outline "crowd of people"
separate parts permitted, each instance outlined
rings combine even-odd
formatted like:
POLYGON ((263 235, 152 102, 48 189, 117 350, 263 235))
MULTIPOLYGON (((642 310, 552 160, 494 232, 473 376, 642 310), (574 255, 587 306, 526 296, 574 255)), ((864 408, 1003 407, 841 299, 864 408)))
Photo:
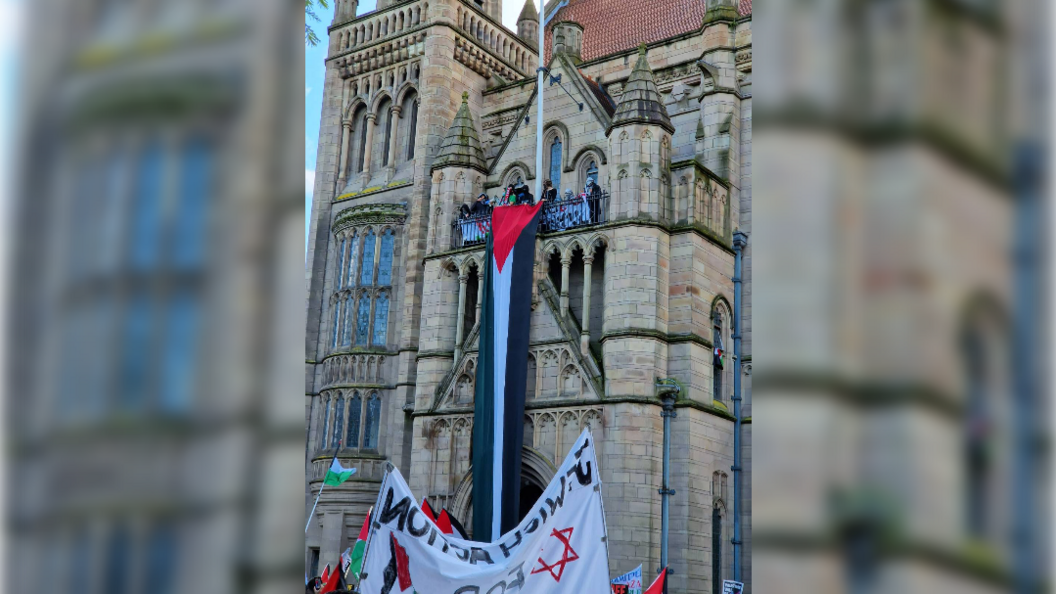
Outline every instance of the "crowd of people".
MULTIPOLYGON (((541 200, 544 204, 542 216, 544 225, 551 230, 559 230, 599 222, 601 190, 592 177, 588 178, 583 192, 576 197, 570 189, 566 189, 562 199, 550 179, 544 180, 541 200), (550 209, 544 205, 548 202, 555 207, 550 209)), ((507 185, 503 196, 493 198, 482 192, 471 205, 463 204, 460 209, 459 220, 463 244, 484 241, 489 230, 489 218, 493 208, 497 206, 516 205, 532 205, 536 204, 535 197, 524 182, 507 185)))

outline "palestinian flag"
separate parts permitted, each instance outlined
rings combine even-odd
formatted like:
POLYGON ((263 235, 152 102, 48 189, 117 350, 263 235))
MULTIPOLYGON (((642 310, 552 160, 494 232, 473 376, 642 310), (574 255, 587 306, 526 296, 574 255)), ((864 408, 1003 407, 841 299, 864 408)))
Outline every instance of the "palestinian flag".
POLYGON ((720 337, 718 344, 714 347, 713 358, 713 365, 720 369, 724 369, 725 358, 724 354, 723 345, 720 337))
POLYGON ((364 557, 366 540, 368 539, 370 520, 372 511, 372 507, 367 514, 351 553, 351 560, 349 569, 352 575, 356 580, 360 579, 364 557))
POLYGON ((345 582, 343 573, 340 569, 340 562, 338 566, 327 578, 321 590, 320 589, 320 594, 327 594, 331 592, 347 591, 347 585, 345 582))
POLYGON ((651 585, 645 590, 644 594, 663 594, 667 568, 665 567, 651 585))
POLYGON ((337 486, 343 483, 355 473, 357 469, 351 468, 344 468, 337 459, 336 453, 332 459, 332 463, 325 476, 324 481, 324 485, 337 486))
POLYGON ((520 478, 527 367, 528 342, 536 234, 542 202, 536 205, 502 206, 493 209, 492 232, 487 241, 475 400, 475 417, 472 440, 474 537, 477 541, 492 542, 518 524, 520 478))
POLYGON ((409 571, 409 560, 406 551, 396 539, 395 534, 390 534, 390 560, 383 572, 384 581, 380 594, 405 594, 414 592, 409 571))
POLYGON ((455 533, 464 540, 470 540, 465 529, 457 519, 455 516, 448 514, 445 508, 441 513, 442 516, 446 516, 451 525, 453 532, 455 533))

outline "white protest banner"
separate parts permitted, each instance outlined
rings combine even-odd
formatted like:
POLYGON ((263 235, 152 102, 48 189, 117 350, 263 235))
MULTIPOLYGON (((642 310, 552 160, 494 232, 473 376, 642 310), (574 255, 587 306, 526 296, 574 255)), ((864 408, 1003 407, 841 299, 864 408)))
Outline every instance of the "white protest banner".
POLYGON ((613 590, 613 594, 642 594, 642 567, 640 564, 636 569, 612 580, 613 590))
POLYGON ((731 580, 723 580, 723 594, 741 594, 744 587, 743 583, 731 580))
POLYGON ((540 499, 518 526, 493 543, 475 542, 444 534, 422 511, 398 470, 391 467, 383 480, 369 534, 360 590, 365 594, 586 594, 610 594, 605 523, 601 497, 601 486, 592 435, 585 429, 540 499))

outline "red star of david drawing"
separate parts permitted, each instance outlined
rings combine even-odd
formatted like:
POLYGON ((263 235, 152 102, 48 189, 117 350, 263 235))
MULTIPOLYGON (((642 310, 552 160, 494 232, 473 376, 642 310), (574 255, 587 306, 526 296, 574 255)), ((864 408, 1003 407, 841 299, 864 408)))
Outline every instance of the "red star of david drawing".
POLYGON ((551 535, 561 541, 564 547, 561 558, 552 564, 548 565, 540 556, 538 559, 540 566, 532 570, 532 574, 540 573, 548 570, 558 584, 564 571, 566 564, 579 558, 571 546, 569 540, 573 532, 573 526, 560 531, 553 529, 551 535))

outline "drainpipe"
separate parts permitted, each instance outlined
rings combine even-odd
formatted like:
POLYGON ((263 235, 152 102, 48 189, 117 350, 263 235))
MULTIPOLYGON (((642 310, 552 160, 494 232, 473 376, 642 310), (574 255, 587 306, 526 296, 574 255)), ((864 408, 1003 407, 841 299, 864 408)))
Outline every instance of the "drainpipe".
POLYGON ((1038 437, 1037 414, 1038 410, 1035 359, 1040 341, 1036 330, 1042 317, 1037 298, 1041 291, 1040 277, 1042 236, 1037 222, 1044 219, 1044 209, 1040 202, 1040 193, 1044 178, 1044 161, 1042 149, 1036 142, 1024 141, 1016 152, 1016 212, 1013 254, 1015 289, 1012 356, 1013 380, 1012 434, 1013 438, 1012 524, 1014 571, 1013 593, 1027 594, 1039 591, 1036 503, 1034 494, 1037 463, 1035 452, 1038 437))
POLYGON ((734 462, 732 468, 734 477, 733 512, 734 525, 732 542, 733 546, 733 580, 743 582, 741 569, 742 565, 741 498, 742 470, 741 433, 742 429, 741 408, 741 346, 742 294, 742 267, 743 251, 747 244, 748 236, 739 230, 733 234, 733 245, 735 253, 735 268, 733 280, 734 288, 734 308, 732 324, 734 371, 732 405, 735 419, 734 434, 734 462))
MULTIPOLYGON (((662 487, 658 492, 662 495, 661 558, 658 573, 668 566, 669 505, 669 497, 675 494, 674 490, 670 489, 670 420, 678 415, 674 410, 674 405, 681 388, 673 379, 664 379, 656 378, 656 392, 662 403, 663 431, 663 478, 662 487)), ((667 579, 664 583, 664 594, 667 594, 667 579)), ((672 573, 669 569, 668 576, 672 573)))

